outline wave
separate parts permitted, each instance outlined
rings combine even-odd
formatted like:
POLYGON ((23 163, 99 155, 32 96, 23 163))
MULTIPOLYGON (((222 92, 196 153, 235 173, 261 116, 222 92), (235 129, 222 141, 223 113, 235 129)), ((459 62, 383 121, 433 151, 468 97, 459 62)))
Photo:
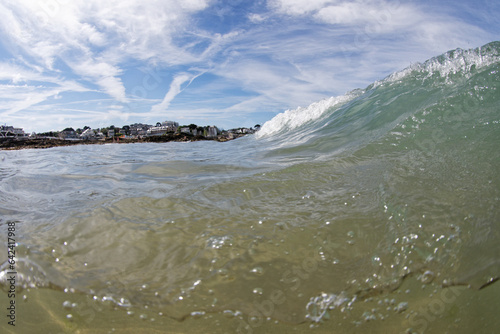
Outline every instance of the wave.
POLYGON ((332 97, 316 102, 305 108, 300 107, 293 110, 288 110, 279 114, 269 121, 267 121, 256 135, 259 138, 278 133, 287 132, 297 128, 309 122, 317 119, 323 115, 328 110, 339 107, 364 93, 360 90, 354 90, 342 96, 332 97))
MULTIPOLYGON (((400 84, 401 85, 413 83, 415 87, 406 87, 405 94, 419 93, 410 91, 411 89, 418 90, 420 85, 424 85, 428 87, 440 87, 444 84, 451 85, 458 79, 467 79, 473 74, 491 65, 498 64, 500 57, 500 42, 496 41, 474 49, 465 50, 458 48, 436 57, 431 58, 423 63, 415 63, 404 69, 394 73, 379 81, 375 82, 364 89, 356 89, 341 96, 333 97, 313 103, 307 107, 301 107, 278 114, 272 119, 264 124, 261 129, 256 135, 257 138, 264 138, 281 134, 289 135, 292 130, 300 131, 300 128, 324 116, 344 108, 350 108, 349 102, 357 99, 358 103, 371 100, 374 91, 383 87, 400 84)), ((382 111, 386 105, 382 104, 378 110, 373 110, 373 114, 382 111)), ((393 100, 399 97, 394 95, 393 100)))

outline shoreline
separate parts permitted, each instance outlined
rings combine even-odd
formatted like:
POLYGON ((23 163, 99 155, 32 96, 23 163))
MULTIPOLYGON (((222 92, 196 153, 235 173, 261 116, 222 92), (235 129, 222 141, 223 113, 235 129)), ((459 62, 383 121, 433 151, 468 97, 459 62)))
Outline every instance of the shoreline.
POLYGON ((51 138, 18 138, 14 137, 10 138, 0 138, 0 150, 11 150, 34 149, 43 149, 62 146, 85 145, 99 145, 115 143, 117 144, 146 143, 152 142, 156 143, 175 142, 209 141, 214 141, 223 142, 240 138, 246 134, 235 134, 232 138, 222 135, 220 135, 214 138, 208 138, 201 136, 195 136, 188 134, 166 134, 168 135, 153 136, 141 138, 120 138, 116 140, 108 138, 103 140, 71 140, 51 138))

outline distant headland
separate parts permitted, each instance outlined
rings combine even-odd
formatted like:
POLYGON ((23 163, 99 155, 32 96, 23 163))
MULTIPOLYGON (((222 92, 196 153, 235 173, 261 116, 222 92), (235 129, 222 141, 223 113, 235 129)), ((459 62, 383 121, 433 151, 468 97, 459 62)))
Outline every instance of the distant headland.
POLYGON ((64 146, 88 144, 123 143, 158 142, 156 143, 175 141, 179 142, 209 140, 223 142, 235 139, 243 136, 247 134, 252 134, 260 129, 259 123, 252 128, 241 127, 228 130, 220 129, 215 126, 199 126, 195 124, 181 125, 174 121, 157 122, 156 125, 137 123, 120 127, 111 126, 103 128, 93 129, 88 126, 76 129, 71 128, 67 128, 61 131, 54 131, 39 133, 26 134, 23 129, 5 125, 0 125, 0 149, 7 150, 11 150, 29 148, 47 148, 59 146, 64 146))

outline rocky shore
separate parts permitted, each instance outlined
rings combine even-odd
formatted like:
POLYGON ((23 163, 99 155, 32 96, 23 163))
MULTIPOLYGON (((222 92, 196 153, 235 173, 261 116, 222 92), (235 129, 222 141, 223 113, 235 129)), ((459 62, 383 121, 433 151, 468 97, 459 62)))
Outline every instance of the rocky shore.
POLYGON ((125 138, 98 140, 69 140, 54 138, 18 138, 14 137, 10 138, 0 138, 0 150, 38 149, 43 148, 48 148, 61 146, 84 145, 95 145, 113 143, 121 144, 134 143, 141 143, 150 142, 161 143, 174 141, 175 142, 184 142, 208 140, 223 142, 244 136, 244 134, 233 135, 230 137, 221 135, 213 138, 208 138, 201 136, 195 136, 188 134, 176 133, 174 134, 168 134, 157 136, 144 137, 139 139, 125 138))

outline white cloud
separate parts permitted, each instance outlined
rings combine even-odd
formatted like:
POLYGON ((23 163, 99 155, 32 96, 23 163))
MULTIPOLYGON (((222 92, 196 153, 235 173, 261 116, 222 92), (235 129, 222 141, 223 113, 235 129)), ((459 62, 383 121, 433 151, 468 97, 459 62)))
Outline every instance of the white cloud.
POLYGON ((344 2, 322 8, 317 11, 314 16, 316 19, 329 24, 334 24, 355 25, 363 27, 364 24, 366 29, 376 29, 376 32, 384 32, 393 31, 397 28, 411 25, 415 23, 415 14, 421 15, 411 4, 391 3, 383 1, 379 2, 367 1, 363 2, 344 2))
POLYGON ((74 81, 46 75, 14 64, 6 63, 0 63, 0 80, 9 81, 12 83, 0 84, 0 96, 2 96, 2 103, 0 106, 0 115, 3 118, 9 118, 14 114, 22 110, 27 109, 47 100, 52 97, 55 97, 64 92, 87 92, 89 90, 78 83, 74 81), (34 84, 36 83, 44 83, 42 84, 34 84))
POLYGON ((97 84, 103 88, 106 93, 117 100, 117 101, 126 103, 128 100, 126 97, 125 88, 120 78, 109 76, 101 77, 96 80, 97 84))
MULTIPOLYGON (((385 0, 362 0, 356 1, 334 0, 268 0, 269 7, 279 15, 287 15, 307 17, 319 23, 324 23, 335 26, 336 29, 342 29, 338 26, 349 27, 348 31, 344 30, 345 35, 352 35, 351 44, 361 44, 360 39, 367 39, 374 40, 387 34, 393 34, 390 39, 412 43, 422 43, 423 48, 430 49, 429 45, 434 49, 439 45, 443 46, 437 52, 445 51, 449 48, 461 47, 465 40, 472 41, 479 36, 485 36, 485 31, 477 27, 467 23, 461 18, 455 17, 440 9, 429 7, 429 5, 414 3, 405 3, 398 1, 393 2, 385 0), (446 42, 444 48, 442 42, 446 42)), ((490 41, 486 39, 479 43, 490 41)))
POLYGON ((154 113, 162 112, 169 108, 171 102, 175 97, 177 95, 181 92, 181 85, 190 79, 190 76, 186 74, 182 74, 175 77, 170 86, 169 90, 164 97, 161 103, 155 105, 150 109, 154 113))
POLYGON ((284 14, 296 16, 302 16, 306 15, 319 22, 335 25, 340 25, 351 26, 369 33, 385 33, 392 32, 402 28, 414 26, 426 14, 413 5, 408 3, 394 2, 389 2, 385 0, 371 0, 351 1, 339 0, 335 1, 321 0, 269 0, 270 6, 279 14, 284 14))
POLYGON ((110 96, 118 101, 126 103, 127 101, 124 85, 119 77, 121 71, 118 67, 102 61, 95 61, 92 59, 88 59, 83 62, 74 62, 76 63, 69 62, 75 72, 84 78, 86 78, 96 83, 110 96))
POLYGON ((189 81, 188 85, 195 79, 203 73, 195 75, 190 74, 186 73, 176 75, 170 85, 169 91, 165 95, 161 103, 152 106, 151 111, 153 113, 160 113, 164 112, 169 108, 170 104, 175 97, 183 90, 181 87, 183 84, 189 81))
POLYGON ((293 15, 298 15, 309 14, 322 8, 330 4, 334 4, 338 1, 326 0, 268 0, 268 6, 272 9, 284 14, 293 15))
POLYGON ((266 20, 266 17, 260 14, 254 13, 252 13, 248 15, 248 19, 253 23, 260 23, 266 20))
POLYGON ((34 3, 28 0, 20 0, 0 5, 0 10, 5 16, 0 25, 4 35, 8 36, 13 47, 22 49, 23 53, 28 55, 46 71, 53 71, 55 60, 61 60, 69 66, 75 74, 87 79, 91 83, 97 83, 103 91, 120 102, 127 102, 126 91, 120 76, 123 72, 121 67, 125 61, 136 58, 143 60, 152 59, 169 64, 180 64, 196 59, 191 55, 171 42, 173 34, 181 31, 188 22, 186 15, 206 8, 208 2, 201 0, 181 1, 162 1, 158 0, 142 1, 123 0, 104 1, 92 0, 68 1, 58 0, 34 3))

